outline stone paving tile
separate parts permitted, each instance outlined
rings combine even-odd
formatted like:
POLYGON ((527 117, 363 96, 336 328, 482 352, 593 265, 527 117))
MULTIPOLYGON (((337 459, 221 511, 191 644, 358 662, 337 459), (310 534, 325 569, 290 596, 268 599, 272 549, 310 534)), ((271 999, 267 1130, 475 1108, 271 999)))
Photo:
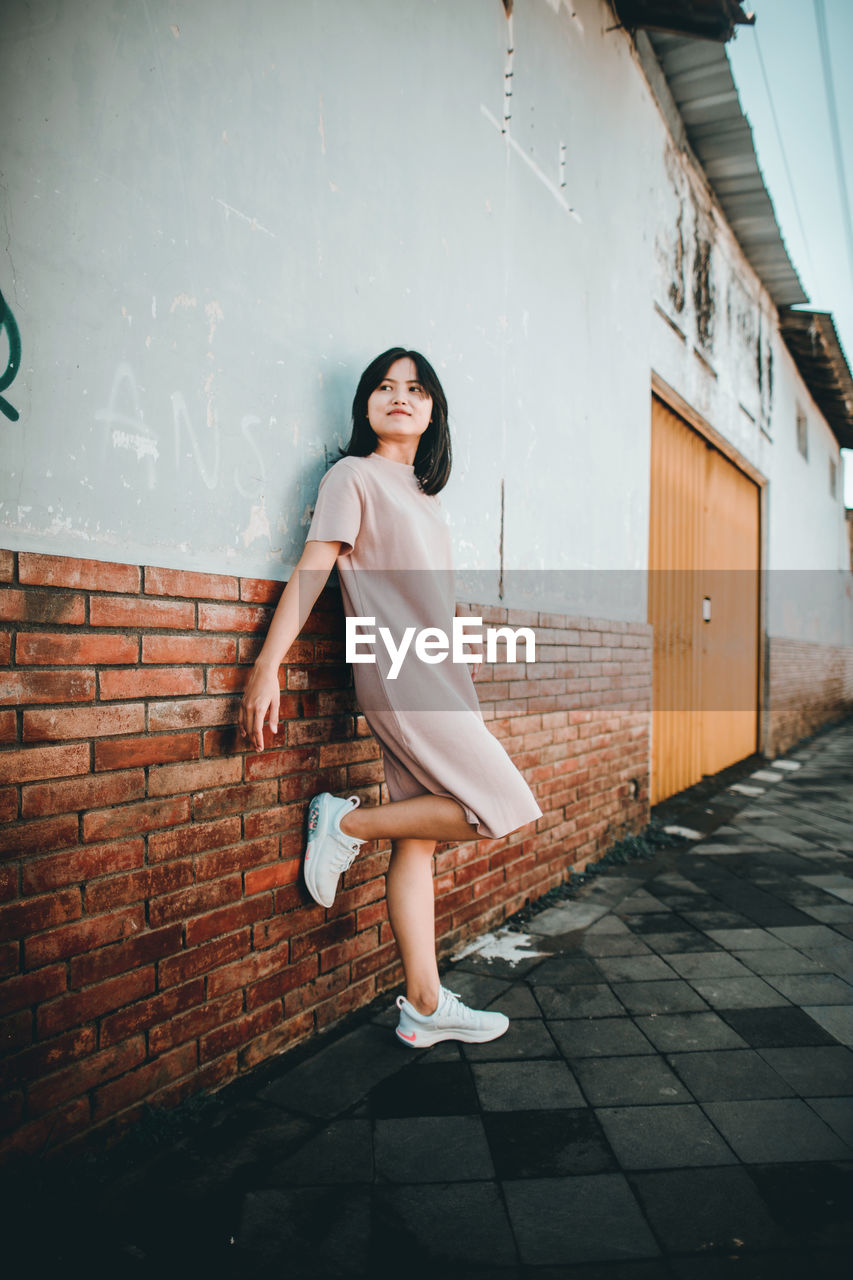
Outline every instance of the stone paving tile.
POLYGON ((761 1055, 770 1066, 802 1096, 836 1096, 853 1095, 853 1052, 843 1046, 775 1048, 761 1049, 761 1055))
POLYGON ((666 908, 659 899, 645 889, 639 889, 624 899, 615 909, 615 914, 623 918, 637 916, 648 913, 659 914, 666 911, 666 908))
POLYGON ((614 1016, 623 1013, 623 1008, 607 984, 577 985, 558 988, 543 986, 536 986, 536 998, 546 1018, 550 1019, 579 1018, 614 1016))
POLYGON ((584 952, 594 957, 618 955, 636 955, 649 954, 649 949, 640 938, 627 931, 625 934, 609 934, 587 935, 584 940, 582 946, 584 952))
POLYGON ((841 904, 821 906, 802 907, 805 913, 821 923, 830 924, 845 923, 853 921, 853 905, 849 906, 841 904))
POLYGON ((703 1109, 743 1162, 750 1164, 847 1159, 853 1158, 853 1152, 801 1099, 790 1099, 715 1102, 703 1103, 703 1109))
POLYGON ((367 1270, 370 1242, 371 1220, 370 1193, 366 1188, 345 1188, 333 1187, 254 1191, 245 1196, 236 1243, 242 1258, 255 1264, 280 1264, 280 1259, 288 1258, 288 1277, 314 1277, 325 1272, 341 1276, 363 1276, 367 1270), (323 1232, 317 1232, 317 1222, 323 1222, 323 1232))
POLYGON ((748 928, 743 929, 737 928, 733 929, 726 928, 708 930, 708 936, 724 948, 731 951, 741 951, 759 949, 778 949, 779 943, 774 934, 762 929, 748 928))
POLYGON ((845 1005, 827 1006, 820 1006, 804 1005, 802 1010, 838 1041, 848 1046, 853 1046, 853 1008, 845 1005))
POLYGON ((475 1063, 471 1067, 480 1104, 484 1111, 560 1110, 587 1105, 573 1074, 562 1061, 533 1060, 521 1062, 497 1062, 475 1063))
POLYGON ((590 1104, 596 1107, 649 1104, 673 1104, 692 1101, 691 1096, 660 1056, 633 1058, 614 1058, 601 1061, 588 1059, 577 1062, 574 1068, 578 1080, 590 1104))
POLYGON ((668 964, 658 956, 649 954, 641 956, 628 956, 600 957, 598 963, 600 971, 609 982, 642 980, 671 979, 676 976, 668 964))
POLYGON ((784 942, 798 948, 805 946, 831 946, 838 942, 838 937, 831 928, 821 925, 804 925, 788 927, 773 927, 768 931, 784 942))
POLYGON ((530 989, 526 984, 518 983, 507 988, 498 996, 491 1000, 484 1002, 484 1007, 493 1008, 505 1013, 510 1019, 540 1018, 541 1012, 530 989))
POLYGON ((557 987, 581 984, 594 984, 602 982, 602 972, 596 961, 582 955, 558 955, 544 961, 529 976, 528 980, 534 987, 545 986, 557 987))
POLYGON ((706 1003, 689 984, 680 980, 647 982, 617 983, 613 985, 614 992, 632 1014, 667 1013, 707 1009, 706 1003))
POLYGON ((846 1097, 808 1097, 804 1099, 821 1117, 830 1128, 853 1150, 853 1095, 846 1097))
POLYGON ((510 1022, 509 1030, 497 1039, 481 1044, 462 1044, 463 1056, 470 1061, 557 1058, 558 1054, 556 1047, 542 1019, 518 1019, 510 1022))
POLYGON ((586 1058, 596 1058, 655 1054, 654 1047, 638 1027, 626 1015, 619 1018, 607 1018, 584 1020, 551 1020, 548 1026, 560 1050, 569 1062, 573 1063, 586 1058))
POLYGON ((697 1104, 681 1104, 669 1106, 605 1108, 596 1111, 610 1145, 623 1169, 632 1170, 663 1168, 683 1168, 735 1164, 737 1159, 697 1104))
MULTIPOLYGON (((504 1268, 513 1268, 518 1256, 501 1192, 493 1181, 464 1183, 444 1183, 377 1187, 374 1202, 375 1226, 370 1267, 364 1274, 379 1277, 394 1275, 414 1275, 420 1280, 425 1276, 488 1275, 504 1276, 504 1268), (463 1271, 448 1271, 448 1267, 461 1266, 463 1271)), ((290 1276, 289 1270, 281 1270, 280 1277, 290 1276)))
POLYGON ((714 947, 708 936, 698 931, 690 931, 683 929, 664 933, 650 933, 643 935, 645 941, 657 954, 698 953, 706 953, 714 947))
POLYGON ((681 1253, 731 1252, 784 1246, 788 1241, 787 1233, 773 1218, 748 1173, 741 1167, 722 1167, 631 1174, 629 1179, 656 1234, 668 1252, 681 1253))
POLYGON ((685 920, 699 930, 708 933, 713 930, 726 930, 747 928, 751 927, 748 918, 738 913, 722 910, 704 908, 700 910, 687 910, 682 913, 685 920))
POLYGON ((566 907, 554 907, 538 913, 527 924, 528 933, 540 936, 559 937, 586 926, 607 913, 608 908, 604 903, 595 905, 589 903, 577 904, 568 903, 566 907))
POLYGON ((413 1059, 404 1057, 408 1050, 384 1029, 372 1024, 366 1024, 349 1033, 283 1075, 273 1083, 259 1091, 258 1097, 291 1110, 321 1117, 332 1117, 347 1110, 381 1080, 407 1066, 413 1059))
POLYGON ((275 1164, 265 1178, 265 1186, 272 1187, 319 1185, 341 1183, 371 1183, 374 1171, 372 1127, 368 1119, 340 1119, 326 1126, 315 1137, 286 1159, 275 1164))
POLYGON ((853 1005, 853 986, 832 974, 779 974, 767 975, 766 981, 789 1000, 798 1005, 853 1005))
MULTIPOLYGON (((848 1160, 843 1162, 772 1164, 750 1169, 750 1175, 775 1218, 786 1226, 795 1242, 808 1246, 811 1255, 817 1258, 819 1250, 841 1246, 841 1255, 846 1261, 846 1271, 838 1273, 849 1277, 851 1252, 853 1245, 853 1219, 849 1210, 853 1201, 853 1165, 848 1160)), ((811 1266, 804 1274, 813 1275, 811 1266)))
POLYGON ((742 976, 750 976, 749 970, 732 955, 724 951, 664 954, 663 959, 682 977, 688 980, 695 978, 713 978, 742 976))
POLYGON ((480 1116, 418 1116, 399 1119, 380 1119, 375 1122, 374 1153, 377 1178, 386 1181, 404 1183, 478 1180, 494 1178, 494 1171, 480 1116))
POLYGON ((635 1018, 637 1026, 660 1052, 683 1050, 697 1051, 730 1048, 746 1048, 745 1040, 716 1013, 708 1011, 666 1015, 654 1015, 635 1018))
POLYGON ((750 969, 761 976, 790 973, 816 973, 824 971, 819 962, 790 947, 767 950, 758 949, 747 951, 734 950, 731 954, 750 969))
POLYGON ((795 1091, 754 1049, 678 1053, 668 1055, 667 1060, 678 1074, 697 1101, 743 1100, 792 1096, 795 1091))
POLYGON ((618 1166, 594 1112, 588 1109, 574 1108, 560 1111, 489 1112, 484 1115, 483 1121, 498 1177, 508 1179, 566 1176, 614 1170, 618 1166))
POLYGON ((570 1192, 561 1179, 540 1179, 504 1182, 503 1190, 523 1261, 536 1266, 551 1264, 567 1266, 601 1260, 658 1257, 659 1249, 625 1178, 620 1173, 573 1177, 570 1192))
POLYGON ((835 1044, 834 1038, 801 1009, 789 1005, 785 1006, 757 1009, 728 1009, 723 1011, 721 1016, 749 1045, 756 1048, 773 1047, 790 1047, 835 1044))
POLYGON ((468 1067, 457 1055, 456 1061, 446 1062, 428 1061, 422 1056, 410 1067, 386 1079, 372 1089, 368 1096, 369 1111, 373 1117, 383 1118, 474 1114, 478 1109, 477 1098, 468 1067))
POLYGON ((773 987, 757 976, 744 978, 725 978, 712 980, 696 979, 691 984, 702 997, 712 1006, 719 1009, 742 1008, 757 1008, 788 1004, 787 999, 773 987))

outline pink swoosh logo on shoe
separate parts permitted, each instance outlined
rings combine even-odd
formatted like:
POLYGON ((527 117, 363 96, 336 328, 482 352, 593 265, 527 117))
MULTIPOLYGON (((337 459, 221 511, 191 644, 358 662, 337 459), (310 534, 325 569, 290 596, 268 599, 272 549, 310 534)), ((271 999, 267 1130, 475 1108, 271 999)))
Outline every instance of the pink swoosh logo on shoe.
POLYGON ((418 1033, 411 1033, 409 1036, 398 1029, 397 1034, 402 1038, 410 1042, 415 1042, 418 1033))

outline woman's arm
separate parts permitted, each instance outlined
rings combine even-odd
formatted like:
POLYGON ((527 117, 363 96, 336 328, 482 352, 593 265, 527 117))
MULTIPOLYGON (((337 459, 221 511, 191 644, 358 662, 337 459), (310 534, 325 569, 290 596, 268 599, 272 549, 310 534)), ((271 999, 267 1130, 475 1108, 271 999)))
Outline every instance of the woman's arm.
POLYGON ((302 629, 328 577, 340 551, 341 542, 307 541, 301 556, 281 596, 260 654, 256 660, 245 691, 239 714, 239 723, 242 736, 249 739, 259 752, 263 750, 263 725, 268 712, 271 731, 277 733, 280 703, 278 670, 287 653, 302 629), (300 575, 304 570, 305 576, 300 586, 300 575))

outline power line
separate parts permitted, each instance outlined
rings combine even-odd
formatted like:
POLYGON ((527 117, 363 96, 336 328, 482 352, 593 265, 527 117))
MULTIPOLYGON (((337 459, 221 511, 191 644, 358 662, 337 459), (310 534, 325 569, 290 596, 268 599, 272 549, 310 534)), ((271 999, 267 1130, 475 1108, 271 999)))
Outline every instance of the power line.
POLYGON ((812 280, 816 277, 810 253, 809 242, 805 229, 790 168, 772 93, 758 37, 757 27, 752 28, 761 72, 767 94, 768 100, 778 142, 793 204, 810 269, 812 280))
POLYGON ((824 0, 813 0, 817 26, 822 67, 833 146, 836 173, 841 204, 842 220, 847 246, 849 270, 853 282, 853 229, 843 157, 834 86, 831 66, 824 0))

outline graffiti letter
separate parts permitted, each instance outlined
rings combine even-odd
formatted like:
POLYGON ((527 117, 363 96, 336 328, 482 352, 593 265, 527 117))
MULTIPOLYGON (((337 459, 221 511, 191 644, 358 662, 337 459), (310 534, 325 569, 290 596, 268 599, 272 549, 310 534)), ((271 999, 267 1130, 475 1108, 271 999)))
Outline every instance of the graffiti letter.
MULTIPOLYGON (((9 354, 6 367, 0 378, 0 392, 12 383, 19 370, 21 354, 20 334, 13 315, 0 292, 0 332, 6 329, 9 346, 9 354)), ((0 411, 12 421, 17 421, 20 413, 0 394, 0 411)))

